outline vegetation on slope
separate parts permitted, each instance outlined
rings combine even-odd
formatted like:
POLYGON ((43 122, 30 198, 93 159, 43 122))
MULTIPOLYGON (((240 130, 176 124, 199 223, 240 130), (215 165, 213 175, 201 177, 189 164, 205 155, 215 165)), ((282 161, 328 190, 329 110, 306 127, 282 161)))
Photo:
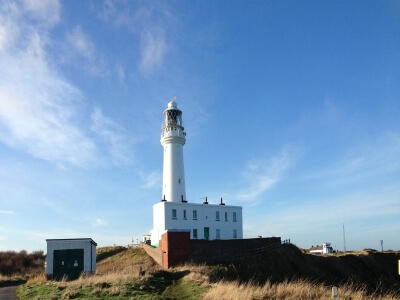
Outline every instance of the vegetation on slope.
POLYGON ((42 251, 37 251, 30 253, 28 253, 25 251, 16 252, 12 251, 6 251, 4 252, 0 252, 0 287, 9 286, 25 283, 30 277, 35 276, 43 272, 44 268, 45 256, 42 251))
POLYGON ((102 255, 102 259, 98 262, 96 275, 84 276, 74 281, 46 281, 43 275, 31 280, 17 289, 21 300, 32 299, 189 299, 331 299, 331 289, 333 284, 338 285, 340 299, 363 299, 368 300, 377 299, 394 300, 400 297, 400 278, 395 277, 397 270, 392 269, 391 265, 394 260, 396 269, 400 253, 380 253, 325 257, 303 254, 295 246, 288 246, 262 255, 230 262, 211 265, 186 265, 175 269, 163 270, 140 248, 127 249, 122 247, 99 248, 98 255, 102 255), (380 281, 370 284, 380 276, 380 281))

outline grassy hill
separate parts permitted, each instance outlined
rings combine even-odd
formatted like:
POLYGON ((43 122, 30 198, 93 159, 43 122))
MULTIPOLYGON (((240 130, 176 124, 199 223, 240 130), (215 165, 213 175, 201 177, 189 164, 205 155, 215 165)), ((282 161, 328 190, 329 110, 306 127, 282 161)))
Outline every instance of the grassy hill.
POLYGON ((95 275, 82 277, 75 281, 54 282, 45 280, 44 274, 29 280, 27 284, 20 286, 18 292, 21 299, 173 299, 332 299, 331 292, 332 284, 339 287, 339 299, 400 299, 400 277, 397 272, 399 253, 384 253, 362 252, 338 256, 323 257, 301 253, 295 246, 289 245, 259 256, 237 260, 232 262, 209 265, 186 265, 175 269, 163 270, 140 248, 109 247, 99 248, 97 255, 97 271, 95 275))

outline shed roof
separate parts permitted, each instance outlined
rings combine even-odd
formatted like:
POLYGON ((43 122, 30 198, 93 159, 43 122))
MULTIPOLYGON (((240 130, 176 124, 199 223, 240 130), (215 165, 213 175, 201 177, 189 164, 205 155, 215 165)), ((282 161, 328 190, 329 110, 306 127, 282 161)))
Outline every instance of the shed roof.
POLYGON ((61 242, 66 241, 64 242, 81 241, 87 241, 91 243, 96 246, 97 246, 97 243, 93 240, 90 238, 70 238, 66 239, 46 239, 46 242, 61 242))

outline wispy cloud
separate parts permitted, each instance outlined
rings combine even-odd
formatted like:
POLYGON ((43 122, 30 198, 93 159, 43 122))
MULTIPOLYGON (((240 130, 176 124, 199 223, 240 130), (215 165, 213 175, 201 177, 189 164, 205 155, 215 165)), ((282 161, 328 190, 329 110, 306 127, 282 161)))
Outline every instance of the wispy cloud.
POLYGON ((242 189, 238 196, 241 200, 254 200, 262 195, 266 191, 278 183, 282 178, 284 174, 293 164, 296 158, 297 154, 291 153, 287 150, 283 150, 275 156, 269 159, 260 159, 249 162, 243 174, 246 184, 249 188, 242 189))
POLYGON ((322 181, 326 184, 334 185, 347 184, 353 184, 356 182, 364 181, 371 177, 379 178, 391 173, 400 171, 400 160, 397 158, 400 157, 400 134, 395 132, 387 132, 374 140, 360 145, 354 146, 345 153, 342 159, 340 159, 334 164, 306 174, 301 180, 307 180, 322 181))
POLYGON ((100 14, 100 18, 112 24, 116 27, 125 27, 129 29, 133 35, 139 38, 140 47, 139 52, 138 67, 144 73, 150 73, 158 67, 163 65, 168 48, 168 44, 167 33, 165 29, 171 20, 168 16, 166 7, 160 7, 147 2, 139 5, 128 6, 123 3, 114 4, 116 2, 105 1, 100 14))
POLYGON ((29 12, 31 17, 38 19, 43 26, 43 24, 51 26, 59 22, 60 18, 61 10, 61 6, 58 0, 43 0, 39 1, 33 0, 24 0, 23 2, 25 9, 29 12))
POLYGON ((78 68, 82 68, 86 73, 95 76, 102 76, 108 74, 108 70, 105 62, 101 57, 99 53, 97 53, 95 45, 88 35, 84 32, 80 26, 76 26, 76 27, 66 33, 64 52, 62 58, 63 62, 73 65, 78 68))
POLYGON ((14 214, 14 211, 2 210, 0 210, 0 214, 6 214, 10 215, 14 214))
POLYGON ((147 189, 152 189, 160 187, 162 185, 161 182, 161 172, 155 171, 154 172, 146 173, 141 172, 140 175, 143 181, 142 188, 147 189))
POLYGON ((124 138, 123 129, 119 126, 113 121, 109 118, 105 117, 100 109, 97 107, 91 115, 92 124, 91 130, 97 134, 102 138, 106 145, 107 150, 112 158, 114 164, 117 165, 131 161, 131 157, 133 156, 133 153, 128 153, 128 149, 126 139, 124 138))
POLYGON ((92 224, 93 228, 94 226, 95 228, 104 226, 108 224, 106 221, 100 218, 97 218, 92 224))
POLYGON ((162 64, 165 55, 167 50, 167 44, 164 30, 159 27, 154 27, 142 33, 140 41, 141 45, 141 53, 140 66, 142 71, 146 72, 150 72, 156 67, 162 64))
POLYGON ((33 41, 34 45, 19 55, 3 55, 0 59, 0 76, 1 80, 0 87, 0 140, 12 147, 29 152, 32 155, 42 159, 58 162, 66 162, 78 165, 84 165, 87 161, 91 161, 96 151, 94 143, 75 125, 74 121, 80 105, 79 100, 81 96, 78 90, 49 70, 43 56, 42 49, 36 49, 38 41, 33 41))
MULTIPOLYGON (((252 225, 247 232, 248 235, 256 235, 262 233, 272 235, 283 235, 289 237, 298 237, 302 235, 308 235, 311 237, 325 239, 335 237, 332 233, 335 229, 338 233, 342 223, 351 224, 355 232, 357 227, 374 226, 378 228, 376 221, 372 221, 378 218, 382 220, 388 220, 390 226, 395 227, 400 226, 399 221, 389 221, 390 219, 397 220, 400 213, 400 202, 398 201, 400 194, 400 189, 396 185, 382 189, 376 189, 375 192, 367 191, 355 191, 346 195, 325 196, 306 203, 299 201, 298 205, 294 200, 290 205, 278 211, 272 209, 252 220, 252 225), (264 221, 268 219, 267 223, 264 221)), ((364 234, 365 236, 366 232, 359 232, 358 235, 364 234)))
MULTIPOLYGON (((29 26, 29 17, 38 16, 38 22, 47 22, 46 15, 53 13, 60 15, 60 8, 57 1, 44 1, 51 3, 50 8, 46 8, 35 2, 26 1, 26 8, 16 5, 8 4, 0 9, 0 20, 5 20, 4 25, 0 25, 0 48, 2 52, 0 56, 0 141, 15 149, 28 153, 33 156, 53 163, 60 166, 67 164, 79 166, 92 166, 104 161, 101 156, 108 155, 114 163, 126 161, 125 148, 122 142, 122 129, 111 120, 103 115, 98 108, 92 115, 92 130, 106 142, 108 154, 103 152, 97 140, 91 136, 90 125, 84 122, 86 116, 91 110, 85 103, 84 98, 79 89, 71 84, 60 75, 55 65, 55 59, 47 52, 47 47, 51 42, 48 37, 48 29, 29 26), (14 32, 19 32, 18 37, 13 39, 8 37, 14 32)), ((72 33, 71 38, 74 42, 74 47, 90 60, 93 55, 94 47, 78 27, 72 33)))

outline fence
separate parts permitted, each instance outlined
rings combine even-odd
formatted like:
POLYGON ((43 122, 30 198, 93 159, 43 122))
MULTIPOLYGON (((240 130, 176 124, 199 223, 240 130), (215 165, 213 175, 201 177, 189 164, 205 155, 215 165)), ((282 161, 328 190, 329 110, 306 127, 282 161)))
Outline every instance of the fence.
MULTIPOLYGON (((230 248, 229 245, 224 246, 223 244, 228 244, 227 241, 220 241, 223 246, 217 247, 212 244, 215 241, 208 241, 210 247, 204 251, 196 251, 196 249, 192 249, 192 252, 190 260, 197 263, 204 262, 210 262, 223 261, 241 258, 251 256, 260 255, 277 248, 281 247, 281 246, 290 244, 290 238, 283 241, 279 238, 266 238, 262 241, 267 245, 261 246, 257 246, 258 243, 251 243, 251 239, 237 240, 237 244, 230 248)), ((261 241, 261 239, 253 239, 258 241, 261 241)))

